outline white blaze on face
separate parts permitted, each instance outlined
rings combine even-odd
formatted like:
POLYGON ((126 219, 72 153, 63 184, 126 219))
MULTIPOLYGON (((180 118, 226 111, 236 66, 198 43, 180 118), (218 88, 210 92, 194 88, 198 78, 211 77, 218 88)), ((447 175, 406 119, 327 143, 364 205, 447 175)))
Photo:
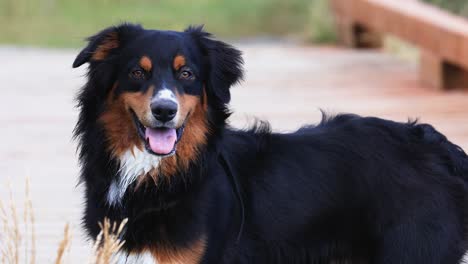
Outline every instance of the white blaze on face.
POLYGON ((177 132, 178 120, 172 111, 178 111, 178 103, 175 95, 171 90, 164 88, 156 93, 152 99, 151 103, 151 107, 155 107, 157 111, 162 110, 171 110, 170 117, 168 112, 163 114, 164 119, 159 120, 156 118, 159 122, 164 122, 165 127, 146 127, 145 134, 145 139, 146 139, 150 149, 157 155, 171 155, 175 149, 177 138, 177 132))
POLYGON ((172 91, 166 88, 165 88, 161 90, 155 95, 153 100, 162 100, 160 99, 169 100, 175 102, 176 104, 178 103, 175 95, 172 91))
MULTIPOLYGON (((164 88, 159 91, 156 94, 153 98, 152 101, 154 102, 160 100, 166 100, 171 101, 177 104, 177 105, 179 109, 179 103, 173 91, 170 90, 166 88, 164 88)), ((174 119, 175 124, 177 124, 178 123, 179 111, 177 111, 177 114, 175 118, 174 119)))
POLYGON ((134 146, 133 150, 127 150, 120 158, 120 168, 117 176, 118 178, 113 180, 109 188, 107 198, 109 205, 120 205, 122 199, 126 191, 131 184, 136 181, 138 177, 146 174, 152 170, 158 167, 161 158, 157 156, 153 155, 149 153, 145 150, 141 150, 134 146))

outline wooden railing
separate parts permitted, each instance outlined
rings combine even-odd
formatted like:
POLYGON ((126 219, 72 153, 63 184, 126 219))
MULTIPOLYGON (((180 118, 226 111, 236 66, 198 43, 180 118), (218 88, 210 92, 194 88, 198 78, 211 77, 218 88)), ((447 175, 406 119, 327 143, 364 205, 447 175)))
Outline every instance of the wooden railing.
POLYGON ((332 9, 335 14, 337 27, 341 41, 348 46, 357 47, 378 47, 382 45, 382 34, 389 34, 394 35, 415 45, 421 50, 420 69, 421 80, 430 86, 441 89, 462 88, 468 88, 468 21, 432 6, 416 0, 330 0, 332 9))

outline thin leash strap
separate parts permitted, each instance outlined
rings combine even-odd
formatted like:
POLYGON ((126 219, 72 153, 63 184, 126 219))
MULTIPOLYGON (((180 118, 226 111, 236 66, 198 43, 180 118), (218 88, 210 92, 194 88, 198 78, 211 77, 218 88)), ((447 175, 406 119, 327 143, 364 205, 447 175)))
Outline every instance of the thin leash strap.
POLYGON ((229 162, 221 152, 219 156, 222 165, 225 171, 228 175, 230 178, 232 186, 233 185, 235 193, 240 205, 241 209, 241 222, 239 228, 239 230, 236 243, 239 243, 243 231, 245 219, 245 211, 244 202, 242 197, 241 188, 237 177, 234 175, 229 162))

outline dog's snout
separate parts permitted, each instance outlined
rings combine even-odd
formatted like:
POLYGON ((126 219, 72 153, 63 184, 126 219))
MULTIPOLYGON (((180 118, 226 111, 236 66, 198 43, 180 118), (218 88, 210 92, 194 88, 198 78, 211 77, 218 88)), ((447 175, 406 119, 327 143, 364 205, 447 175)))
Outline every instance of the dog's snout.
POLYGON ((154 116, 158 121, 165 122, 171 121, 175 117, 177 113, 178 107, 177 103, 171 100, 164 99, 160 99, 155 101, 151 103, 151 110, 154 116))

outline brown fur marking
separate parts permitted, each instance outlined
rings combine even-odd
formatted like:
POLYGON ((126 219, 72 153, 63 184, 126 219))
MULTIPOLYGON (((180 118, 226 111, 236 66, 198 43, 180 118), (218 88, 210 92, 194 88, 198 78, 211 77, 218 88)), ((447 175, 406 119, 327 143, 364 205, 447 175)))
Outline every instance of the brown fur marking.
POLYGON ((179 70, 181 67, 185 66, 186 62, 186 60, 184 56, 182 55, 179 55, 175 56, 173 63, 173 67, 175 70, 179 70))
POLYGON ((200 97, 191 95, 181 95, 183 96, 178 96, 180 108, 180 116, 189 118, 186 124, 184 134, 179 142, 180 146, 177 150, 177 156, 182 157, 179 161, 179 166, 184 169, 187 169, 191 161, 195 160, 195 159, 198 154, 199 147, 206 144, 208 129, 208 127, 205 107, 200 103, 200 97))
POLYGON ((142 56, 139 62, 139 64, 145 71, 150 72, 152 68, 152 63, 151 59, 147 56, 142 56))
POLYGON ((148 120, 152 114, 151 115, 150 102, 153 94, 154 88, 152 85, 145 93, 141 92, 129 92, 123 93, 121 97, 125 103, 127 110, 132 109, 138 117, 142 124, 148 126, 151 120, 148 120))
POLYGON ((158 262, 156 263, 163 264, 196 264, 200 263, 202 257, 205 251, 206 245, 206 240, 203 236, 188 247, 184 248, 175 248, 167 245, 161 246, 156 247, 151 250, 151 253, 158 262))
POLYGON ((128 150, 132 150, 135 145, 137 147, 143 151, 143 144, 139 136, 131 115, 128 109, 132 109, 144 123, 144 117, 148 114, 149 108, 149 101, 151 98, 153 91, 153 87, 149 88, 146 93, 138 92, 128 92, 122 93, 119 97, 115 98, 113 96, 116 84, 110 93, 107 102, 107 108, 101 116, 99 120, 104 125, 105 131, 109 145, 108 146, 110 151, 115 157, 119 157, 128 150))
MULTIPOLYGON (((148 119, 151 114, 150 101, 155 87, 150 87, 145 93, 141 92, 125 92, 115 98, 113 96, 116 84, 110 93, 107 102, 107 108, 100 118, 100 120, 104 126, 107 139, 109 143, 109 149, 115 157, 119 157, 129 150, 136 146, 143 151, 144 145, 138 133, 129 109, 132 109, 144 125, 149 123, 148 119)), ((187 118, 183 135, 177 145, 175 155, 168 157, 162 159, 158 167, 149 172, 149 177, 138 177, 142 180, 137 184, 139 185, 144 182, 146 178, 151 178, 157 182, 157 177, 163 176, 169 179, 178 172, 187 170, 191 162, 196 161, 200 150, 206 143, 209 130, 207 122, 207 109, 206 94, 203 95, 203 104, 199 96, 189 95, 188 94, 180 95, 176 93, 180 107, 179 112, 181 123, 187 118)))
POLYGON ((105 38, 102 42, 96 49, 91 58, 96 61, 103 60, 106 58, 111 50, 119 47, 118 33, 114 32, 110 32, 105 38))

